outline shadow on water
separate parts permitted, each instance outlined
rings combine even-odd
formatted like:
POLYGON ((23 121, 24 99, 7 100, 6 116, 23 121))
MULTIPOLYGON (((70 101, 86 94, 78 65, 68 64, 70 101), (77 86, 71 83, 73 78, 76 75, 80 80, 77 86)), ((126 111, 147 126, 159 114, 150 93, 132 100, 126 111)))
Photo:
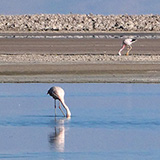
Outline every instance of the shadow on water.
POLYGON ((89 117, 83 117, 83 119, 82 119, 79 117, 74 116, 73 115, 72 120, 68 118, 64 118, 63 116, 55 116, 57 117, 50 115, 38 115, 40 116, 34 115, 26 115, 28 116, 8 117, 1 117, 0 120, 0 126, 3 127, 49 127, 54 128, 56 133, 58 134, 63 130, 62 127, 64 124, 68 127, 77 128, 103 128, 114 129, 115 127, 119 129, 123 129, 126 128, 130 129, 135 128, 142 128, 140 129, 149 128, 160 128, 160 119, 154 119, 147 117, 149 118, 143 119, 145 118, 136 119, 128 117, 124 117, 126 119, 120 118, 116 120, 111 119, 108 117, 99 117, 98 119, 95 117, 87 116, 89 117))
POLYGON ((58 124, 58 119, 63 119, 63 116, 55 116, 57 117, 50 115, 28 115, 26 116, 9 117, 1 117, 0 120, 0 126, 4 126, 13 127, 11 126, 20 127, 28 127, 26 126, 31 127, 56 127, 54 126, 58 124))

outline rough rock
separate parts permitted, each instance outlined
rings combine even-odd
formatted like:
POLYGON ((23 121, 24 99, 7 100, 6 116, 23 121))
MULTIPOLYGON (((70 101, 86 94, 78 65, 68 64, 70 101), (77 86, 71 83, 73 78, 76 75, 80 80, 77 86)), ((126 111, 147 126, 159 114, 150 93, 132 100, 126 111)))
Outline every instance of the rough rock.
POLYGON ((160 31, 160 15, 106 15, 108 16, 103 15, 83 14, 70 14, 66 15, 60 14, 42 14, 36 15, 0 15, 0 31, 160 31))

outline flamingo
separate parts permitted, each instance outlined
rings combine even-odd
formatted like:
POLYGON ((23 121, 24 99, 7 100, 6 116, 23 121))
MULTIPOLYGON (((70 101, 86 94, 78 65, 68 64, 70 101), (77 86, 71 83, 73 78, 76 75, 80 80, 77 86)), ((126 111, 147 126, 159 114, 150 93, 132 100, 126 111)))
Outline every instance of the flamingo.
POLYGON ((53 87, 52 87, 48 90, 47 94, 49 94, 52 98, 53 96, 53 98, 55 102, 55 107, 54 105, 55 109, 55 117, 56 115, 56 100, 58 99, 60 103, 59 104, 59 108, 63 114, 63 115, 67 117, 71 117, 71 113, 68 106, 65 104, 64 97, 65 93, 63 89, 61 87, 55 86, 53 87), (64 113, 62 109, 61 110, 60 102, 62 104, 66 111, 66 116, 64 113))
POLYGON ((124 46, 128 46, 129 47, 127 53, 126 54, 128 57, 130 50, 131 52, 132 46, 131 46, 135 41, 136 43, 137 39, 130 39, 132 38, 123 40, 122 44, 122 48, 121 48, 118 53, 121 57, 121 54, 122 50, 126 47, 124 46))

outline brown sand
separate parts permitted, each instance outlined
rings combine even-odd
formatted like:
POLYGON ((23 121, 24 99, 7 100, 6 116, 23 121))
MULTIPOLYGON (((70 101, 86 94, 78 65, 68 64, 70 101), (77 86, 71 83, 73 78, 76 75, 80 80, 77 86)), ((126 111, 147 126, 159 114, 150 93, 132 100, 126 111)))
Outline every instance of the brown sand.
MULTIPOLYGON (((43 83, 47 82, 51 83, 56 82, 102 82, 116 82, 125 83, 123 82, 132 83, 160 83, 160 57, 159 53, 160 47, 160 39, 140 39, 133 45, 133 49, 130 56, 118 56, 117 53, 121 45, 121 39, 0 39, 0 82, 43 82, 43 83)), ((123 53, 125 54, 126 50, 123 53)))
MULTIPOLYGON (((116 55, 121 46, 122 40, 120 39, 100 39, 94 38, 96 39, 91 38, 85 39, 62 39, 64 38, 56 39, 50 39, 38 38, 34 39, 28 38, 29 39, 21 38, 22 39, 15 38, 17 39, 10 38, 6 39, 2 38, 1 40, 0 38, 0 54, 56 54, 54 55, 61 54, 99 54, 116 55)), ((134 44, 133 45, 133 49, 131 53, 133 55, 154 55, 158 54, 159 56, 160 46, 160 39, 140 39, 134 44)), ((125 54, 126 52, 126 48, 123 53, 125 54)))
POLYGON ((76 83, 85 82, 117 82, 121 83, 128 82, 126 83, 134 82, 141 83, 139 82, 148 83, 150 82, 155 83, 159 83, 160 73, 160 65, 158 64, 66 64, 62 65, 58 64, 54 65, 50 64, 18 64, 20 65, 14 64, 7 64, 5 65, 1 65, 0 77, 0 81, 3 82, 47 82, 51 83, 56 82, 78 82, 76 83))

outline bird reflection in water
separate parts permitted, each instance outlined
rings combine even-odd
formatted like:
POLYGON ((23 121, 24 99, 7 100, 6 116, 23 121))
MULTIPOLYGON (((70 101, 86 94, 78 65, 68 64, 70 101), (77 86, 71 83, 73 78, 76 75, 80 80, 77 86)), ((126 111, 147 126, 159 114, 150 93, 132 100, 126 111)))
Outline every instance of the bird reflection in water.
POLYGON ((69 121, 71 119, 69 118, 65 119, 67 118, 59 119, 55 118, 55 122, 54 131, 53 133, 50 133, 49 137, 49 141, 51 149, 52 149, 58 152, 64 152, 65 146, 65 133, 67 129, 68 131, 68 127, 66 130, 65 126, 65 122, 69 121))

